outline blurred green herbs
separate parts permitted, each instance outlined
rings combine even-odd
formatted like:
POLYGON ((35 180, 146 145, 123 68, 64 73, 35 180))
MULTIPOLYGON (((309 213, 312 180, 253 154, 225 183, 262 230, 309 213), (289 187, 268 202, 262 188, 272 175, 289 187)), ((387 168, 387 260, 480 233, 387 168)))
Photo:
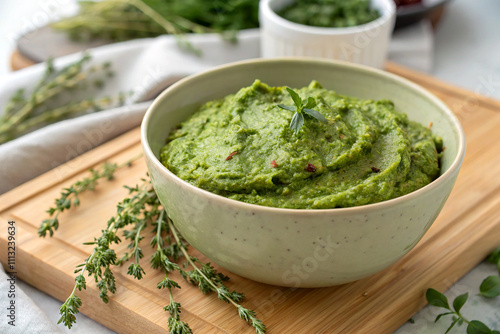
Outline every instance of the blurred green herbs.
POLYGON ((277 14, 290 21, 304 25, 322 27, 352 27, 370 22, 380 17, 379 11, 371 6, 371 1, 367 0, 300 0, 292 3, 281 10, 277 14))
POLYGON ((154 37, 165 33, 180 36, 186 33, 221 33, 224 38, 233 41, 236 37, 236 32, 240 30, 258 27, 258 0, 217 0, 213 1, 197 0, 106 0, 104 1, 80 1, 78 14, 55 23, 51 25, 56 29, 66 31, 73 40, 86 41, 98 38, 108 39, 112 41, 121 41, 139 38, 154 37))
POLYGON ((87 53, 79 60, 60 69, 55 68, 52 60, 47 61, 45 71, 41 79, 28 94, 26 89, 19 89, 11 98, 0 117, 0 145, 47 125, 66 119, 85 114, 102 110, 114 106, 122 104, 125 96, 120 93, 118 97, 82 98, 82 90, 98 89, 102 88, 107 78, 113 76, 110 63, 86 67, 86 63, 92 58, 87 53))
MULTIPOLYGON (((182 278, 187 282, 198 287, 203 294, 216 293, 218 300, 234 305, 239 317, 255 329, 256 334, 265 334, 267 328, 252 310, 244 307, 240 304, 245 294, 229 290, 225 283, 230 278, 218 271, 209 263, 205 263, 196 257, 188 253, 188 243, 177 230, 162 206, 149 178, 144 178, 134 187, 124 186, 128 191, 128 196, 116 205, 116 214, 107 221, 106 228, 101 230, 101 235, 83 244, 95 246, 93 252, 80 264, 76 266, 75 284, 71 293, 59 310, 61 316, 58 323, 62 323, 71 330, 83 301, 76 293, 87 289, 87 278, 93 277, 103 303, 109 303, 109 293, 115 294, 117 288, 113 268, 129 262, 127 274, 138 280, 142 280, 146 272, 143 267, 144 263, 141 241, 149 236, 149 245, 155 250, 149 261, 151 268, 162 272, 162 280, 157 283, 156 288, 168 291, 169 304, 162 308, 168 313, 168 328, 170 334, 193 334, 188 324, 181 319, 181 304, 174 299, 175 290, 182 289, 173 274, 178 273, 177 279, 182 278), (128 250, 120 259, 112 246, 123 242, 118 235, 121 230, 124 239, 129 240, 128 250), (178 261, 183 257, 185 261, 178 261), (180 266, 177 262, 184 262, 180 266)), ((54 206, 46 210, 50 217, 43 221, 38 231, 39 237, 52 236, 59 227, 59 214, 73 207, 80 205, 79 195, 89 190, 94 190, 100 180, 113 180, 116 170, 130 165, 140 157, 135 157, 121 164, 109 163, 90 171, 91 175, 62 190, 59 198, 55 199, 54 206)))

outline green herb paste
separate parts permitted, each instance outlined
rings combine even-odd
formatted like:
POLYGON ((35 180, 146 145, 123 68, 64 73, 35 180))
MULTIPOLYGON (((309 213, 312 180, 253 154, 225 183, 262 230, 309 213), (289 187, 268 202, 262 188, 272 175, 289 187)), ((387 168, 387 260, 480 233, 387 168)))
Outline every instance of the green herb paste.
POLYGON ((253 204, 283 208, 320 209, 357 206, 388 200, 414 191, 433 181, 440 174, 439 162, 442 140, 432 134, 429 129, 408 119, 406 115, 395 111, 393 103, 387 100, 375 101, 342 96, 324 88, 315 80, 307 87, 296 90, 303 99, 313 97, 317 103, 315 109, 327 119, 326 124, 308 115, 304 116, 305 122, 298 134, 289 127, 294 112, 279 108, 277 104, 294 105, 285 87, 270 87, 257 80, 252 85, 222 99, 208 102, 170 134, 167 145, 161 149, 161 161, 170 170, 182 179, 198 187, 229 198, 253 204))
POLYGON ((286 19, 293 22, 305 25, 321 27, 349 27, 364 24, 372 21, 380 17, 378 9, 372 8, 369 0, 297 0, 292 3, 276 13, 286 19))

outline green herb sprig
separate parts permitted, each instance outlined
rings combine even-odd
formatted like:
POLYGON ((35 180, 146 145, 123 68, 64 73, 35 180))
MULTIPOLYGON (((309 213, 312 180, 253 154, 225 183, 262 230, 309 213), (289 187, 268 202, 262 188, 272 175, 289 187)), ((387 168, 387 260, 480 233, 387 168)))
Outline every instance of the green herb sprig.
POLYGON ((121 168, 126 166, 130 167, 133 163, 143 155, 141 154, 121 164, 105 162, 99 169, 90 169, 90 176, 78 181, 69 187, 67 188, 63 188, 59 198, 55 199, 53 208, 52 206, 46 211, 51 218, 43 220, 38 232, 39 236, 45 237, 48 232, 52 236, 55 230, 57 230, 59 226, 59 214, 69 209, 73 206, 80 206, 79 194, 88 190, 93 190, 101 179, 112 180, 116 171, 121 168))
POLYGON ((168 218, 168 224, 179 247, 193 269, 192 271, 186 272, 181 271, 181 275, 186 279, 188 278, 193 284, 197 284, 204 294, 212 291, 217 293, 219 299, 228 303, 230 303, 237 308, 239 317, 254 327, 257 334, 262 334, 266 333, 267 327, 256 316, 255 311, 247 309, 240 305, 239 303, 244 297, 244 295, 235 291, 230 292, 223 282, 230 278, 219 273, 208 263, 203 264, 196 258, 188 254, 187 251, 186 243, 182 242, 180 234, 176 230, 171 220, 168 218), (201 264, 201 269, 197 264, 201 264))
POLYGON ((235 41, 238 30, 258 27, 258 0, 238 0, 216 1, 194 0, 106 0, 104 1, 79 1, 80 8, 78 14, 64 19, 51 25, 56 29, 64 31, 74 40, 108 39, 114 41, 119 41, 170 34, 177 36, 182 46, 187 46, 189 50, 198 52, 184 38, 184 33, 220 33, 225 40, 235 41))
POLYGON ((150 182, 143 179, 142 184, 134 187, 127 187, 130 195, 121 202, 117 204, 117 215, 108 220, 106 229, 102 230, 102 235, 98 238, 94 238, 94 241, 85 243, 87 245, 95 245, 93 252, 83 263, 77 266, 75 273, 80 273, 75 279, 75 286, 71 294, 66 301, 60 308, 61 317, 58 323, 64 323, 69 329, 76 320, 75 315, 81 305, 81 301, 76 294, 76 288, 80 291, 86 288, 86 280, 83 274, 87 273, 87 276, 94 276, 95 281, 100 292, 99 297, 107 304, 109 300, 108 292, 116 293, 115 277, 111 270, 111 266, 115 265, 117 261, 117 256, 114 250, 110 248, 111 245, 120 243, 121 241, 117 234, 118 230, 134 223, 142 223, 141 213, 146 204, 156 200, 156 195, 150 186, 150 182))
POLYGON ((438 315, 435 320, 435 322, 448 315, 452 316, 452 322, 446 331, 445 334, 449 332, 455 325, 460 326, 464 323, 467 323, 467 334, 500 334, 500 332, 496 330, 492 330, 482 322, 477 320, 468 320, 460 313, 468 298, 468 293, 463 294, 456 297, 453 302, 453 309, 450 308, 448 300, 446 296, 440 292, 434 289, 428 289, 426 292, 426 298, 429 304, 438 307, 446 309, 448 311, 438 315))
POLYGON ((98 98, 87 98, 80 100, 68 102, 60 99, 64 96, 66 100, 76 88, 85 88, 90 84, 101 88, 106 78, 113 75, 110 63, 96 65, 87 69, 83 68, 91 59, 90 55, 86 54, 79 60, 61 69, 56 69, 51 59, 46 62, 46 69, 41 79, 35 86, 29 95, 25 95, 27 89, 20 89, 13 95, 4 110, 3 114, 0 118, 0 144, 10 141, 44 126, 72 117, 105 109, 115 105, 123 104, 125 95, 121 94, 115 98, 106 97, 98 98))
MULTIPOLYGON (((163 308, 169 315, 168 322, 169 332, 175 334, 191 334, 192 330, 187 323, 181 320, 181 304, 174 300, 174 290, 182 287, 168 276, 171 272, 178 271, 187 282, 197 285, 203 293, 216 292, 220 300, 230 303, 237 308, 239 317, 254 327, 257 334, 264 334, 267 328, 256 316, 255 312, 245 308, 239 303, 245 295, 235 291, 230 292, 224 283, 230 278, 216 271, 210 263, 203 263, 197 258, 189 255, 187 242, 178 232, 162 207, 149 179, 142 179, 142 183, 134 187, 127 187, 130 195, 117 205, 117 213, 108 222, 100 237, 84 244, 95 246, 91 255, 81 264, 77 266, 75 284, 72 292, 60 309, 60 322, 69 328, 74 324, 82 302, 76 292, 86 288, 85 272, 88 276, 93 276, 100 291, 100 297, 106 304, 109 300, 108 292, 116 293, 115 277, 112 272, 112 267, 133 260, 128 269, 128 274, 139 280, 143 278, 145 272, 140 263, 143 253, 139 244, 144 238, 143 233, 150 226, 154 227, 150 245, 156 250, 150 260, 151 267, 164 272, 164 277, 157 285, 157 289, 168 289, 170 303, 163 308), (122 228, 125 239, 130 240, 129 249, 119 260, 111 245, 121 243, 118 233, 122 228), (175 261, 182 257, 187 260, 181 268, 175 261), (185 270, 190 266, 193 270, 185 270)), ((48 210, 50 214, 70 209, 63 204, 68 202, 70 195, 76 196, 83 191, 94 189, 98 179, 112 175, 121 165, 112 164, 103 166, 100 172, 93 172, 91 176, 64 190, 62 197, 55 201, 61 205, 60 211, 57 206, 48 210), (76 189, 68 192, 67 189, 76 189)), ((44 221, 40 230, 40 236, 45 236, 47 232, 52 236, 59 223, 55 226, 44 221)))
MULTIPOLYGON (((500 296, 500 276, 488 276, 488 277, 483 280, 480 286, 480 295, 487 298, 494 298, 500 296)), ((487 259, 488 262, 495 264, 500 275, 500 246, 491 253, 487 259)))
POLYGON ((327 119, 317 111, 313 109, 317 104, 314 98, 309 97, 304 101, 295 91, 289 87, 285 87, 294 102, 295 106, 289 106, 282 104, 277 105, 279 108, 294 112, 295 112, 290 123, 290 128, 298 134, 305 122, 304 117, 304 113, 305 113, 323 123, 327 123, 327 119))

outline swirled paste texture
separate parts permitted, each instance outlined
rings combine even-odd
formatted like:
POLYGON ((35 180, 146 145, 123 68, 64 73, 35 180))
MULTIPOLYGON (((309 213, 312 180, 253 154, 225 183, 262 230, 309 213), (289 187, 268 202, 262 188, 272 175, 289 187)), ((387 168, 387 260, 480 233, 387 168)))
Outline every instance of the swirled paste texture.
POLYGON ((321 113, 329 122, 323 123, 305 114, 305 123, 298 134, 288 127, 294 112, 277 107, 278 103, 293 106, 293 102, 285 87, 271 87, 257 80, 252 85, 222 99, 206 103, 197 112, 171 132, 167 144, 161 151, 161 161, 171 171, 182 179, 200 188, 235 200, 272 207, 306 209, 321 209, 358 206, 387 200, 410 193, 432 182, 440 174, 439 159, 442 140, 432 134, 428 128, 409 120, 406 115, 395 111, 393 103, 387 100, 375 101, 342 96, 330 90, 325 89, 315 80, 307 87, 296 90, 302 98, 313 97, 318 104, 314 109, 321 113))

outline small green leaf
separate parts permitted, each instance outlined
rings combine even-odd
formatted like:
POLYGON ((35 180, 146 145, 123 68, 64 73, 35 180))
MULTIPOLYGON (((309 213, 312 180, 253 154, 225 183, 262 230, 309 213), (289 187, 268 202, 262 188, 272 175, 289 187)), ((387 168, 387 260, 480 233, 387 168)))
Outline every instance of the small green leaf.
POLYGON ((282 105, 284 104, 278 104, 277 106, 280 108, 294 112, 298 111, 297 110, 297 108, 292 106, 282 105))
POLYGON ((500 295, 500 277, 498 276, 490 276, 483 280, 483 281, 480 286, 480 295, 485 297, 488 298, 492 298, 496 297, 500 295))
POLYGON ((468 293, 466 293, 456 297, 453 302, 453 307, 456 312, 459 313, 461 309, 466 302, 468 298, 468 293))
POLYGON ((312 109, 312 108, 316 107, 317 104, 314 98, 310 97, 308 97, 307 102, 308 103, 305 103, 303 107, 306 108, 312 109))
POLYGON ((309 115, 313 117, 319 121, 324 122, 322 123, 327 123, 327 119, 317 111, 312 109, 305 108, 303 111, 309 115))
POLYGON ((500 246, 499 246, 490 254, 487 260, 488 260, 488 262, 496 264, 500 261, 500 246))
POLYGON ((487 259, 488 261, 489 262, 497 265, 497 268, 500 275, 500 247, 498 247, 491 253, 487 259))
POLYGON ((447 308, 445 309, 451 310, 449 306, 448 300, 447 297, 435 289, 429 288, 426 292, 426 298, 429 304, 438 307, 447 308))
POLYGON ((304 123, 304 118, 302 114, 296 112, 293 116, 290 124, 290 128, 296 132, 298 134, 300 130, 304 123))
POLYGON ((467 334, 491 334, 492 332, 485 324, 477 320, 473 320, 469 322, 467 329, 467 334))
POLYGON ((292 99, 297 107, 297 108, 301 108, 302 106, 302 100, 298 94, 292 89, 290 87, 286 87, 286 89, 290 95, 292 99))

